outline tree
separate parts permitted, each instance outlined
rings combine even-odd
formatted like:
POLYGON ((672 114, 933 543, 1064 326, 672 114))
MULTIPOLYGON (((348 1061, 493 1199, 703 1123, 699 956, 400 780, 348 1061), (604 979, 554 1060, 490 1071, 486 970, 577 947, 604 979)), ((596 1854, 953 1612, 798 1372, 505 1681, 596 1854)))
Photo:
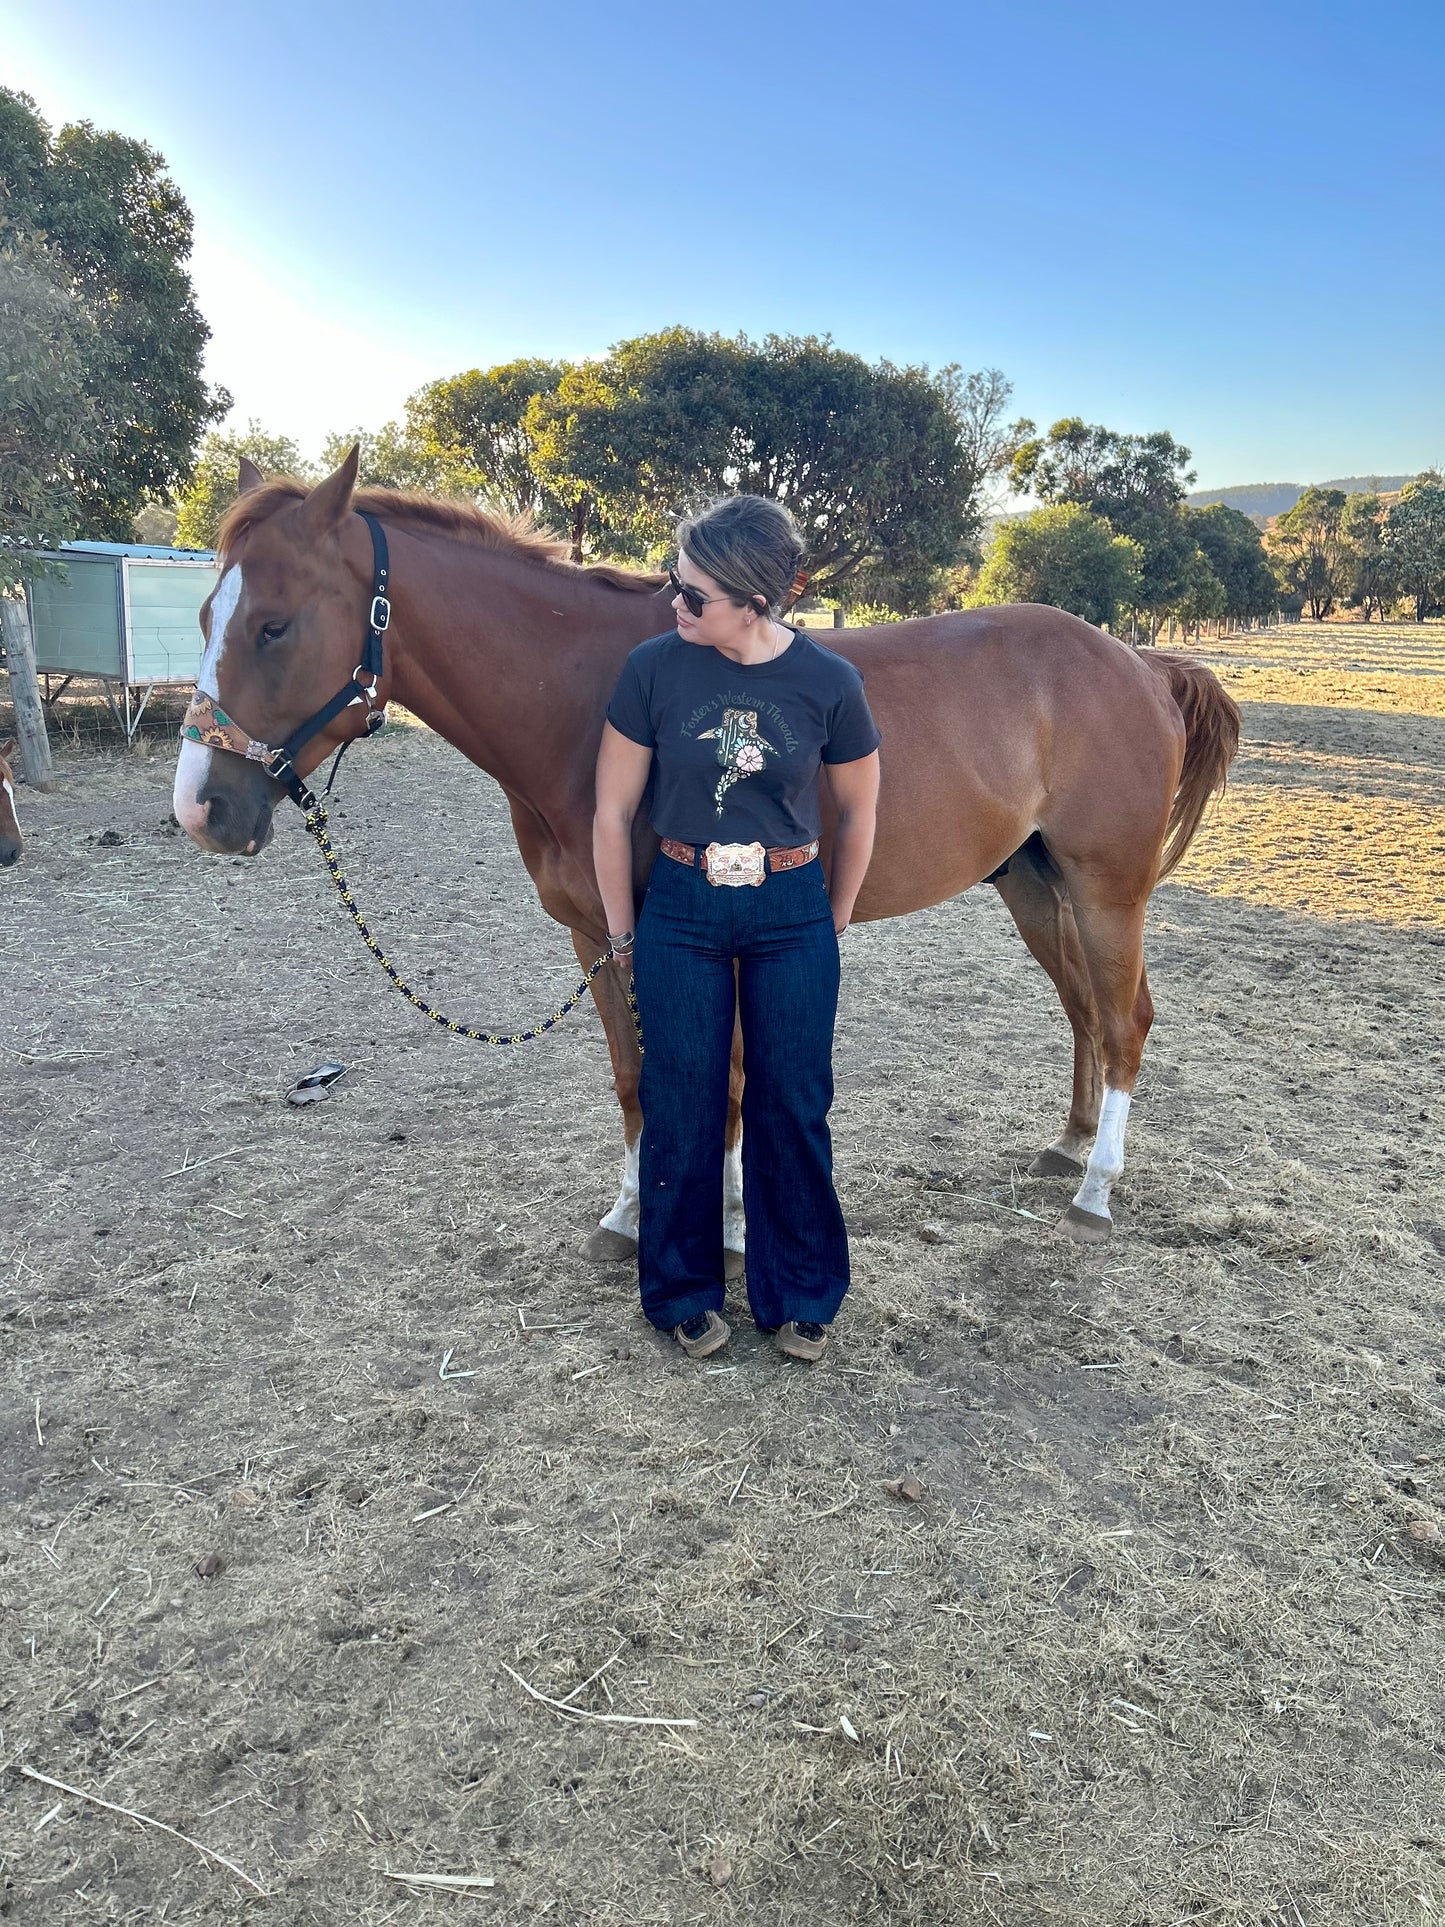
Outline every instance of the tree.
POLYGON ((1402 590, 1414 600, 1416 621, 1422 621, 1445 601, 1445 486, 1438 480, 1421 480, 1408 484, 1385 518, 1383 545, 1397 573, 1402 590))
POLYGON ((1339 489, 1307 488, 1291 510, 1277 519, 1270 540, 1270 548, 1281 580, 1287 590, 1308 602, 1313 620, 1322 621, 1348 589, 1350 570, 1349 559, 1340 528, 1346 495, 1339 489))
POLYGON ((1186 608, 1181 600, 1173 612, 1187 620, 1198 620, 1218 613, 1238 621, 1273 613, 1277 606, 1277 588, 1259 529, 1249 516, 1222 503, 1199 509, 1184 508, 1184 522, 1221 590, 1209 607, 1199 605, 1200 580, 1195 576, 1193 608, 1186 608))
POLYGON ((617 344, 605 359, 565 369, 555 393, 536 396, 527 417, 536 444, 535 469, 546 485, 568 504, 575 546, 593 517, 599 543, 618 553, 658 557, 669 551, 678 514, 725 493, 754 492, 785 502, 803 530, 814 592, 830 597, 846 582, 850 600, 886 600, 894 607, 913 607, 928 600, 938 571, 965 555, 981 531, 985 480, 1010 460, 1013 445, 999 418, 1009 390, 1002 377, 869 364, 817 337, 730 338, 677 328, 617 344))
POLYGON ((1363 607, 1366 621, 1377 611, 1382 621, 1397 589, 1395 561, 1384 542, 1384 508, 1378 493, 1362 492, 1347 495, 1341 516, 1340 531, 1350 570, 1350 579, 1346 593, 1353 604, 1363 607))
POLYGON ((1184 493, 1196 477, 1189 468, 1190 452, 1164 430, 1144 435, 1123 434, 1075 417, 1056 422, 1045 437, 1024 442, 1014 455, 1011 472, 1013 486, 1048 503, 1075 505, 1107 520, 1113 532, 1133 538, 1141 551, 1136 607, 1149 613, 1153 631, 1197 575, 1196 542, 1183 516, 1184 493))
POLYGON ((1075 504, 1055 504, 1001 524, 970 599, 971 607, 1012 602, 1041 602, 1062 608, 1099 625, 1113 622, 1120 607, 1137 606, 1143 555, 1134 539, 1115 535, 1106 521, 1075 504))
POLYGON ((437 488, 433 467, 403 426, 392 420, 373 433, 360 428, 334 433, 324 440, 318 467, 322 475, 330 474, 342 464, 354 444, 360 451, 359 482, 361 486, 428 492, 437 488))
POLYGON ((558 522, 566 518, 566 503, 542 483, 535 465, 536 444, 529 413, 534 397, 555 395, 566 365, 537 359, 523 359, 484 370, 474 370, 428 384, 407 401, 407 444, 428 475, 427 486, 442 491, 478 494, 509 514, 531 513, 543 522, 558 522))
POLYGON ((12 591, 19 583, 23 551, 52 548, 77 533, 76 503, 69 477, 84 459, 94 424, 94 409, 85 390, 85 367, 92 326, 45 247, 20 236, 0 248, 0 594, 12 591))
POLYGON ((253 419, 244 433, 213 431, 206 436, 197 458, 191 483, 177 498, 178 516, 175 539, 179 546, 200 549, 214 548, 221 520, 238 493, 238 462, 244 454, 268 477, 285 474, 307 482, 315 478, 292 439, 269 434, 253 419))
MULTIPOLYGON (((1188 626, 1227 613, 1227 591, 1205 550, 1196 544, 1183 566, 1169 612, 1188 626)), ((1271 605, 1273 601, 1273 581, 1270 577, 1271 605)))
POLYGON ((187 475, 199 435, 231 405, 224 391, 207 388, 200 362, 209 331, 199 312, 186 268, 193 233, 190 211, 157 152, 143 142, 81 122, 52 135, 29 96, 0 88, 0 243, 12 248, 20 238, 44 245, 56 285, 70 295, 92 325, 75 339, 93 412, 83 456, 67 465, 57 461, 51 486, 72 500, 72 522, 83 536, 125 540, 142 502, 162 497, 187 475))

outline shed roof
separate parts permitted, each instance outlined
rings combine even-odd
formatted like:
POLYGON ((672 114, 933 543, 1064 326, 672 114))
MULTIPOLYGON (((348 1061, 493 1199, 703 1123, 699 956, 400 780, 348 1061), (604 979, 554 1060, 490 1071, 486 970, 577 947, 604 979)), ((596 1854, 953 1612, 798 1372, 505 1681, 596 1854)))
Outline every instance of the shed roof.
POLYGON ((180 549, 153 545, 82 541, 60 543, 60 549, 64 552, 80 554, 107 555, 133 558, 212 563, 216 562, 216 552, 207 550, 180 549))

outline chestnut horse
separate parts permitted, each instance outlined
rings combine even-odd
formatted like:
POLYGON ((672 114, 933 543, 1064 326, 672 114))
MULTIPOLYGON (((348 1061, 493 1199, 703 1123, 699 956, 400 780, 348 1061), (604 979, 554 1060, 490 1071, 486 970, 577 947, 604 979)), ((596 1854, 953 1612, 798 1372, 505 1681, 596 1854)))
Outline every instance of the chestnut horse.
MULTIPOLYGON (((1019 604, 840 632, 829 641, 862 670, 884 745, 877 843, 854 920, 889 918, 952 898, 982 879, 994 882, 1030 951, 1052 979, 1074 1032, 1073 1091, 1065 1127, 1032 1168, 1082 1179, 1064 1223, 1085 1242, 1110 1233, 1110 1193, 1122 1170, 1126 1119, 1153 1013, 1141 949, 1146 904, 1155 885, 1183 856, 1238 745, 1239 712, 1211 671, 1185 658, 1135 650, 1055 607, 1019 604)), ((656 578, 566 562, 564 545, 471 507, 376 489, 355 491, 356 452, 313 491, 241 464, 241 492, 220 530, 220 581, 201 614, 207 645, 198 686, 251 736, 253 757, 282 742, 351 679, 366 631, 374 558, 364 511, 381 522, 390 552, 391 619, 374 707, 395 698, 489 773, 506 793, 518 845, 545 911, 570 930, 578 957, 587 966, 606 948, 606 925, 591 862, 594 767, 606 704, 628 650, 671 626, 671 604, 656 578)), ((173 792, 177 818, 195 842, 210 851, 260 853, 283 789, 261 760, 183 740, 173 792)), ((592 985, 609 1043, 626 1144, 622 1191, 588 1246, 590 1257, 624 1257, 636 1251, 640 1063, 620 976, 609 968, 592 985)), ((739 1077, 735 1077, 721 1195, 730 1260, 742 1245, 739 1077)), ((365 727, 365 704, 341 710, 295 759, 301 776, 365 727)), ((640 817, 635 836, 635 888, 644 891, 658 842, 640 817)), ((831 853, 825 788, 823 860, 831 853)))
POLYGON ((16 808, 14 778, 10 759, 14 757, 18 747, 16 739, 12 738, 0 744, 0 866, 13 865, 21 855, 22 843, 16 808))

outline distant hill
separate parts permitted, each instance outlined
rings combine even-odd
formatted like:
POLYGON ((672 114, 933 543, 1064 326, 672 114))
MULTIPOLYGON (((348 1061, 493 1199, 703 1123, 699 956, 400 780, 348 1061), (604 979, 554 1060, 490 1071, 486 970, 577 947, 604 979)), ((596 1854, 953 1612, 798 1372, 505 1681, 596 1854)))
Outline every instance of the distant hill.
MULTIPOLYGON (((1309 485, 1281 482, 1233 486, 1222 489, 1197 491, 1187 496, 1189 504, 1202 507, 1222 502, 1256 519, 1263 520, 1287 512, 1309 485)), ((1413 478, 1409 475, 1370 475, 1334 479, 1320 483, 1319 487, 1342 490, 1346 493, 1372 492, 1385 493, 1396 491, 1413 478)))

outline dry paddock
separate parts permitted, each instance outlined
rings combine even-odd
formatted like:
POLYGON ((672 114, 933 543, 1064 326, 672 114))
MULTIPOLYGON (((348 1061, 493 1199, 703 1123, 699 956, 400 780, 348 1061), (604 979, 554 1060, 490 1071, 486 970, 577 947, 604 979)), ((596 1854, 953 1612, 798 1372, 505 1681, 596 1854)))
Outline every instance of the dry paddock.
MULTIPOLYGON (((698 1368, 640 1324, 627 1270, 587 1270, 578 1247, 614 1187, 619 1142, 599 1027, 589 1010, 524 1054, 488 1053, 433 1032, 389 992, 341 915, 295 819, 259 863, 204 860, 167 820, 171 751, 162 735, 132 755, 63 736, 57 794, 21 797, 25 863, 0 875, 5 1161, 0 1246, 0 1918, 23 1927, 179 1923, 867 1924, 1433 1923, 1445 1920, 1442 1746, 1442 1354, 1445 628, 1295 628, 1215 646, 1248 727, 1235 785, 1152 913, 1148 948, 1159 1016, 1146 1061, 1113 1243, 1084 1252, 1053 1233, 1067 1188, 1025 1174, 1064 1108, 1067 1028, 991 890, 848 938, 835 1127, 857 1281, 831 1358, 815 1371, 783 1364, 742 1318, 731 1354, 698 1368), (333 1056, 351 1067, 330 1102, 295 1111, 281 1097, 297 1073, 333 1056), (264 1889, 172 1836, 26 1777, 25 1768, 177 1828, 264 1889)), ((495 788, 425 732, 397 727, 349 760, 336 828, 360 897, 424 985, 468 1017, 511 1026, 573 981, 568 944, 530 898, 495 788)))

